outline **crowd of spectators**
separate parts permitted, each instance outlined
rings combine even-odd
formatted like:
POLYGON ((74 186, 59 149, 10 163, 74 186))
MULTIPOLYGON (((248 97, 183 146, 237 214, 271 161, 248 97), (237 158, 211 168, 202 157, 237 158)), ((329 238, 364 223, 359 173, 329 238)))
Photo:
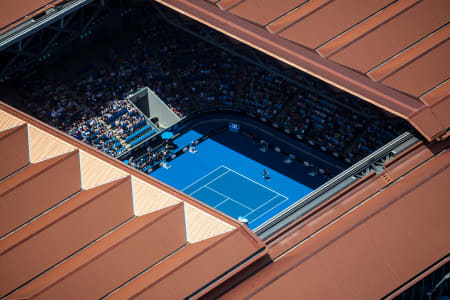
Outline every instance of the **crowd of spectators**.
POLYGON ((395 122, 388 122, 386 119, 380 118, 369 123, 367 127, 366 134, 359 136, 354 145, 344 154, 346 158, 347 162, 355 162, 359 160, 368 154, 373 152, 379 148, 384 145, 386 140, 391 140, 395 138, 404 132, 407 127, 403 124, 399 124, 399 126, 395 126, 395 122))
POLYGON ((354 112, 346 110, 337 105, 324 100, 311 93, 298 93, 294 104, 280 114, 279 120, 283 126, 295 134, 306 139, 310 144, 319 146, 324 150, 334 153, 334 156, 345 155, 346 150, 357 135, 363 132, 367 121, 363 118, 354 112))
POLYGON ((142 155, 142 153, 136 158, 132 156, 123 161, 126 163, 144 172, 149 173, 156 167, 159 167, 165 164, 166 159, 174 154, 172 150, 176 149, 178 147, 170 140, 165 140, 160 146, 155 148, 147 147, 147 149, 142 155))
POLYGON ((110 155, 115 156, 122 153, 127 149, 127 145, 134 132, 147 125, 145 117, 137 111, 137 109, 127 100, 116 100, 109 103, 102 109, 98 117, 95 115, 87 119, 83 116, 80 121, 74 122, 68 132, 72 136, 101 150, 110 155))
MULTIPOLYGON (((110 50, 85 72, 64 80, 52 80, 41 77, 34 77, 24 80, 23 97, 29 99, 28 106, 29 112, 44 121, 112 155, 116 155, 124 150, 124 139, 145 123, 144 117, 138 114, 124 99, 131 93, 144 86, 148 86, 181 117, 201 108, 218 105, 232 106, 247 110, 274 121, 327 152, 352 163, 371 152, 397 135, 405 126, 384 121, 378 118, 368 119, 357 112, 362 111, 374 115, 378 114, 377 109, 359 100, 350 101, 343 106, 329 101, 320 95, 333 95, 333 90, 323 83, 319 83, 299 71, 293 76, 303 84, 318 89, 316 94, 288 82, 279 76, 192 36, 154 17, 148 20, 142 35, 130 43, 110 50), (123 112, 112 120, 110 118, 119 112, 123 112), (347 109, 354 104, 357 110, 347 109)), ((198 31, 205 30, 202 25, 191 23, 190 27, 201 26, 198 31)), ((210 35, 219 35, 211 30, 210 35)))
POLYGON ((159 164, 167 158, 170 154, 170 150, 165 148, 163 148, 155 151, 149 152, 142 158, 141 167, 142 172, 147 172, 157 164, 159 164))
POLYGON ((241 108, 254 112, 269 119, 275 118, 285 103, 294 97, 298 92, 298 88, 289 84, 274 74, 260 70, 255 67, 252 67, 243 74, 243 82, 247 83, 243 87, 241 99, 241 108))

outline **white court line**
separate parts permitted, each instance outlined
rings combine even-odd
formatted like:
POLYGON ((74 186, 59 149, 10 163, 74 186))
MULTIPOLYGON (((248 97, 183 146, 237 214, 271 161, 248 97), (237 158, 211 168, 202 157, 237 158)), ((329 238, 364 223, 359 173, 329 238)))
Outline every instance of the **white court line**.
POLYGON ((244 216, 247 216, 263 206, 274 199, 279 196, 285 199, 250 222, 248 223, 250 224, 285 202, 289 198, 257 182, 223 165, 221 165, 215 169, 189 185, 185 187, 182 191, 187 189, 218 170, 221 168, 227 169, 227 171, 205 184, 188 195, 192 195, 204 188, 207 188, 212 191, 226 198, 226 199, 213 207, 216 208, 224 203, 229 200, 234 202, 239 205, 251 211, 244 216), (209 187, 208 185, 213 182, 230 172, 230 171, 260 186, 265 189, 270 191, 276 195, 256 208, 257 209, 252 209, 241 203, 209 187))
POLYGON ((188 195, 190 195, 194 194, 201 189, 202 189, 208 185, 209 184, 215 181, 223 176, 228 173, 230 172, 228 171, 226 171, 226 172, 218 176, 209 182, 199 188, 193 192, 188 195))
POLYGON ((254 219, 250 222, 248 223, 250 224, 252 223, 261 217, 277 207, 289 199, 287 197, 286 199, 279 203, 277 205, 266 211, 262 214, 256 218, 254 219))
MULTIPOLYGON (((222 196, 227 198, 232 201, 237 203, 242 206, 251 210, 252 211, 253 211, 255 210, 250 208, 238 201, 233 199, 230 197, 222 193, 215 190, 215 189, 208 187, 210 186, 205 186, 203 187, 207 188, 212 191, 222 196)), ((270 200, 272 200, 274 198, 280 196, 278 195, 277 195, 270 200)))
POLYGON ((213 189, 206 185, 203 187, 206 188, 226 198, 230 198, 230 197, 213 189))
MULTIPOLYGON (((212 191, 222 196, 227 198, 227 200, 230 200, 252 211, 254 210, 244 205, 238 201, 233 199, 232 198, 225 195, 207 186, 204 187, 207 188, 212 191)), ((218 206, 217 204, 216 208, 218 206)), ((225 202, 224 200, 223 202, 225 202)))
POLYGON ((201 178, 190 184, 181 190, 182 191, 186 190, 186 189, 203 179, 213 173, 219 169, 223 167, 227 169, 229 169, 222 165, 218 167, 212 171, 201 177, 201 178))
POLYGON ((215 206, 213 207, 216 208, 222 204, 230 199, 231 198, 227 198, 215 206))
POLYGON ((278 195, 276 195, 270 199, 259 206, 243 217, 247 217, 250 214, 257 210, 269 202, 273 200, 278 197, 280 196, 278 195))
POLYGON ((237 174, 246 179, 264 188, 271 191, 272 192, 287 199, 287 197, 267 187, 247 177, 225 166, 222 166, 232 172, 237 174))
POLYGON ((242 206, 250 210, 251 212, 252 210, 252 209, 244 205, 238 201, 235 200, 231 198, 229 198, 229 200, 234 202, 237 203, 237 204, 242 206))
MULTIPOLYGON (((248 207, 236 200, 235 200, 228 196, 211 188, 208 186, 203 186, 206 188, 222 196, 228 198, 217 205, 216 204, 215 208, 222 204, 228 200, 230 200, 250 210, 251 211, 250 213, 254 210, 248 207)), ((274 198, 279 196, 277 195, 274 198)))

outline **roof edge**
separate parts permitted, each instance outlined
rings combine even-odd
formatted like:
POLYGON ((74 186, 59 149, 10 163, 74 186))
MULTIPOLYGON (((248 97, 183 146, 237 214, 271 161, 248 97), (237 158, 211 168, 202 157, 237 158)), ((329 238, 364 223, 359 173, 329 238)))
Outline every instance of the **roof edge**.
POLYGON ((450 259, 449 255, 448 255, 443 258, 432 265, 417 276, 398 288, 398 289, 394 291, 389 294, 384 298, 382 299, 393 299, 424 278, 450 261, 450 259))
POLYGON ((252 23, 221 10, 212 3, 201 0, 155 0, 155 1, 227 35, 239 41, 279 60, 341 89, 408 121, 429 141, 445 133, 445 129, 431 112, 429 107, 424 104, 419 100, 387 87, 371 80, 364 75, 321 57, 301 46, 293 43, 274 35, 252 23), (414 121, 410 118, 414 116, 414 121))
POLYGON ((242 223, 222 213, 170 186, 135 169, 119 160, 83 143, 72 137, 19 110, 1 101, 0 102, 0 109, 14 116, 27 123, 35 126, 38 128, 50 133, 54 136, 78 148, 78 151, 82 150, 101 160, 106 162, 117 168, 146 182, 174 196, 184 202, 186 202, 227 223, 246 232, 245 236, 249 238, 256 247, 261 247, 265 245, 263 241, 257 237, 257 235, 242 223))
POLYGON ((365 198, 369 198, 389 184, 382 178, 385 173, 394 181, 405 174, 418 167, 424 162, 442 153, 450 144, 450 140, 446 140, 438 143, 437 142, 427 145, 420 141, 410 147, 412 148, 406 150, 384 165, 385 171, 379 174, 377 174, 373 171, 336 194, 332 196, 324 202, 277 233, 268 237, 265 241, 268 247, 269 253, 273 260, 289 251, 292 247, 303 240, 304 236, 298 233, 306 227, 304 226, 308 226, 311 235, 321 229, 315 225, 308 225, 308 222, 316 223, 319 217, 325 216, 331 220, 335 214, 338 214, 338 205, 343 205, 351 207, 351 204, 355 205, 358 201, 348 198, 357 193, 361 193, 365 198), (409 159, 413 155, 417 158, 415 163, 409 164, 406 166, 402 166, 405 160, 409 159), (396 170, 395 174, 391 171, 394 167, 396 170))

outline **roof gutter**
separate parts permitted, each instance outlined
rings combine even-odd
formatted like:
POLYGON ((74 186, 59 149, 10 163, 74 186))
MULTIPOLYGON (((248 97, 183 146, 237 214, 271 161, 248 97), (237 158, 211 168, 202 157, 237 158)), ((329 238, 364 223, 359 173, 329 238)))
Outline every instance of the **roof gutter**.
POLYGON ((8 47, 18 41, 23 39, 28 36, 57 21, 63 17, 76 11, 88 4, 94 0, 76 0, 59 7, 55 7, 54 10, 40 18, 36 19, 32 19, 25 22, 11 29, 0 35, 0 51, 8 47))

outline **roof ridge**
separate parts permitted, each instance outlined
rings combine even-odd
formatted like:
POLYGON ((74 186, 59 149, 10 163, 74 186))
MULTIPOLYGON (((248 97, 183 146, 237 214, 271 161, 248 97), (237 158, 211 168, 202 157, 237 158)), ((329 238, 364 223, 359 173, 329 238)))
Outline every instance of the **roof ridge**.
POLYGON ((36 227, 38 223, 36 222, 43 222, 42 217, 50 219, 47 223, 38 224, 42 226, 36 228, 31 232, 20 237, 20 231, 13 235, 5 237, 4 239, 0 240, 0 255, 3 255, 16 247, 59 221, 65 217, 89 204, 108 192, 130 179, 130 175, 105 184, 89 190, 83 190, 74 197, 70 197, 69 201, 63 203, 63 205, 56 207, 52 210, 55 214, 59 210, 63 211, 66 210, 62 215, 56 217, 47 213, 40 216, 30 224, 31 226, 25 227, 30 229, 33 225, 36 227), (73 198, 80 198, 82 193, 94 193, 94 196, 80 203, 76 203, 70 200, 77 200, 73 198), (73 207, 63 206, 70 203, 73 207), (99 190, 101 191, 94 191, 99 190))
MULTIPOLYGON (((74 150, 46 160, 36 163, 32 163, 29 167, 24 169, 21 173, 23 175, 25 171, 30 173, 36 170, 37 168, 37 172, 27 177, 23 180, 15 183, 13 181, 13 185, 3 191, 0 195, 0 197, 3 197, 14 189, 28 182, 34 178, 38 176, 54 166, 59 164, 65 161, 74 155, 78 154, 78 149, 74 149, 74 150)), ((0 186, 6 183, 10 180, 14 178, 14 176, 6 179, 4 181, 0 182, 0 186)))

